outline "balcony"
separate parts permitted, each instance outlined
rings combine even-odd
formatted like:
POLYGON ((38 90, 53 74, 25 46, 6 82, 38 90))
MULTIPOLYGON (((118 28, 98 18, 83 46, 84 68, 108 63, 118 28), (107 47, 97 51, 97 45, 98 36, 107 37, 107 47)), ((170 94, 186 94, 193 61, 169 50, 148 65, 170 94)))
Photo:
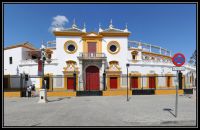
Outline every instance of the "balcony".
POLYGON ((106 57, 105 53, 80 53, 78 57, 78 59, 83 60, 101 60, 106 59, 106 57))
MULTIPOLYGON (((36 59, 28 59, 26 60, 21 60, 19 64, 19 66, 25 66, 34 65, 38 65, 38 60, 36 59)), ((59 61, 56 59, 51 59, 52 62, 50 64, 59 64, 57 62, 59 61)), ((45 62, 45 65, 47 65, 50 63, 45 62)))

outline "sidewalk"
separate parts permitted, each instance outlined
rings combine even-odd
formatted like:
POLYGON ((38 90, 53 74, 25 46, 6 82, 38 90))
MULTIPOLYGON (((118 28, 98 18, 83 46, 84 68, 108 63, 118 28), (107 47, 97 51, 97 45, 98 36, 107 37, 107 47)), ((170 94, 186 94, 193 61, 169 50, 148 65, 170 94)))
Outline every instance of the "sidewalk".
POLYGON ((126 101, 126 96, 106 97, 99 96, 77 97, 48 97, 49 102, 45 104, 38 104, 38 98, 36 97, 28 99, 26 98, 5 98, 4 103, 4 126, 196 126, 196 99, 194 95, 179 95, 178 102, 178 117, 176 118, 174 117, 175 95, 147 95, 137 96, 133 95, 135 96, 131 96, 129 102, 126 101))

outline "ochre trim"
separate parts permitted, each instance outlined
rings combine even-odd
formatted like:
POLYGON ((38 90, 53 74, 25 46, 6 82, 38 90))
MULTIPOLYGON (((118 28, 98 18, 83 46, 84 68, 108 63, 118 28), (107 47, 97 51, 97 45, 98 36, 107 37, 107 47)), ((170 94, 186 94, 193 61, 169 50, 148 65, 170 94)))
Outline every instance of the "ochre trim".
POLYGON ((120 50, 120 44, 116 41, 110 41, 107 45, 107 51, 111 54, 117 54, 120 50), (114 52, 111 51, 110 48, 111 45, 115 45, 117 48, 118 49, 114 52))
MULTIPOLYGON (((53 89, 53 81, 52 83, 53 79, 53 73, 46 73, 45 75, 44 73, 44 78, 47 77, 49 78, 49 90, 53 89)), ((42 78, 40 78, 40 89, 42 89, 42 78)))
POLYGON ((76 42, 72 40, 67 40, 69 41, 65 42, 64 47, 64 51, 69 54, 73 54, 77 51, 78 47, 76 42), (68 45, 74 45, 75 47, 74 51, 69 51, 67 48, 68 45))
POLYGON ((182 75, 182 88, 183 90, 186 86, 185 85, 185 75, 182 75))
POLYGON ((4 97, 20 97, 21 96, 21 92, 19 91, 17 92, 4 92, 4 97))
POLYGON ((102 40, 103 36, 98 34, 95 32, 91 32, 89 33, 85 33, 87 34, 82 35, 82 40, 102 40), (97 36, 87 36, 91 34, 95 34, 97 36))
POLYGON ((49 97, 50 96, 58 96, 56 97, 62 96, 66 96, 64 97, 69 96, 76 96, 76 92, 47 92, 47 96, 49 97))
POLYGON ((172 88, 173 87, 172 82, 173 79, 172 78, 173 74, 165 74, 166 78, 165 77, 166 83, 166 88, 172 88), (167 86, 168 82, 168 77, 170 77, 169 80, 170 78, 170 82, 169 86, 167 86))
MULTIPOLYGON (((176 90, 155 90, 155 95, 164 95, 167 94, 165 95, 170 94, 176 94, 176 90)), ((178 90, 178 94, 183 94, 184 93, 183 90, 178 90)))
POLYGON ((53 32, 55 36, 81 36, 85 34, 84 32, 61 32, 55 31, 57 32, 53 32))

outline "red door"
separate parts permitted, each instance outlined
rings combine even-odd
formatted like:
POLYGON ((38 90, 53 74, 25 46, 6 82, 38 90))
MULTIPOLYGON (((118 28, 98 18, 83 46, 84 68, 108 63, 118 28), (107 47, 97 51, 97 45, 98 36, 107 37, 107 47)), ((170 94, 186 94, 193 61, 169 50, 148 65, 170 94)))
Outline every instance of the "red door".
POLYGON ((88 53, 96 53, 96 43, 94 42, 89 42, 88 45, 88 53))
POLYGON ((74 78, 72 77, 68 77, 67 80, 67 89, 70 90, 74 90, 74 78))
POLYGON ((88 53, 89 57, 95 57, 96 53, 96 43, 94 42, 89 42, 88 45, 88 53))
POLYGON ((156 86, 155 81, 155 77, 149 77, 149 88, 155 88, 155 84, 156 86))
POLYGON ((93 90, 99 90, 99 81, 100 83, 99 76, 99 69, 95 66, 89 66, 86 70, 86 90, 90 90, 88 91, 93 90))
POLYGON ((110 77, 110 89, 117 89, 117 77, 110 77))
POLYGON ((131 77, 131 88, 138 88, 138 77, 131 77))

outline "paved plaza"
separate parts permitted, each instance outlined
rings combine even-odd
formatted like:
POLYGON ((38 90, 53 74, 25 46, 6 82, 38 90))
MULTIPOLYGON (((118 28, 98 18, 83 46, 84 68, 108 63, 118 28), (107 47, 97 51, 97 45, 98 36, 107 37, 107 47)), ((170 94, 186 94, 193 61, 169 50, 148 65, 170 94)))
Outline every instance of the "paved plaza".
POLYGON ((174 117, 175 99, 175 95, 134 95, 130 97, 129 103, 126 100, 126 96, 117 96, 113 97, 99 96, 73 97, 48 97, 49 102, 45 104, 38 104, 38 97, 30 98, 4 98, 4 126, 196 126, 196 96, 192 95, 178 95, 178 117, 176 118, 174 117))

